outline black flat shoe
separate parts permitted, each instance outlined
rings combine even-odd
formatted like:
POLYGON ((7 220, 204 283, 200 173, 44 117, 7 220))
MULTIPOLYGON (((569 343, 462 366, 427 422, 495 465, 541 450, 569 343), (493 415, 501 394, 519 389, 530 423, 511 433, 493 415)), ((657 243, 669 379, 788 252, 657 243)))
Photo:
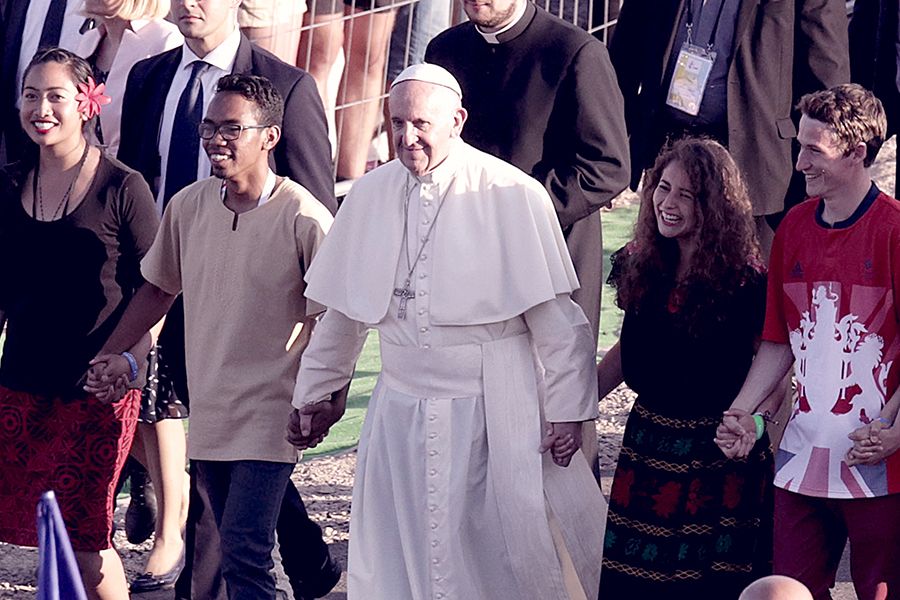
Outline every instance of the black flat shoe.
POLYGON ((135 578, 131 583, 130 590, 132 594, 149 592, 173 588, 180 574, 184 567, 185 559, 185 554, 183 550, 180 557, 172 569, 165 573, 161 574, 144 573, 135 578))

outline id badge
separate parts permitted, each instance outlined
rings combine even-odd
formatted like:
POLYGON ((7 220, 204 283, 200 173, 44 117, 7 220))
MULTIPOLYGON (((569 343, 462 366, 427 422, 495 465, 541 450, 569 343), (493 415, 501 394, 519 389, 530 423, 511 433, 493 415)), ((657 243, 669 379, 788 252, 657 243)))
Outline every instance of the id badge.
POLYGON ((706 87, 717 52, 688 43, 684 43, 679 53, 673 74, 667 97, 666 104, 695 117, 699 112, 706 87))

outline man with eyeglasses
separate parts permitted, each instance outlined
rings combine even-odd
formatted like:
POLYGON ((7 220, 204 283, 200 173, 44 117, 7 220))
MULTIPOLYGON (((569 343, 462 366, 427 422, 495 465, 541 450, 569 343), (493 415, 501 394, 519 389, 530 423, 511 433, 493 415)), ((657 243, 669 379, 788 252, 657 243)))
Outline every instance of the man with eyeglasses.
MULTIPOLYGON (((138 62, 130 71, 123 101, 119 160, 142 174, 156 196, 160 215, 175 192, 210 174, 211 166, 199 143, 197 128, 213 97, 218 79, 227 74, 259 75, 268 78, 283 97, 287 118, 281 129, 281 141, 269 155, 273 171, 300 184, 334 213, 338 209, 334 194, 333 164, 325 113, 314 79, 304 71, 286 63, 251 42, 237 27, 238 0, 173 0, 172 17, 186 41, 182 46, 138 62)), ((180 420, 191 409, 185 371, 183 304, 179 299, 170 311, 157 341, 155 361, 158 374, 145 389, 146 421, 154 424, 143 428, 151 442, 145 446, 159 447, 163 496, 166 489, 181 490, 179 470, 183 469, 184 435, 180 420)), ((295 597, 312 598, 324 596, 339 579, 339 570, 330 557, 318 526, 310 520, 296 486, 290 485, 285 493, 277 529, 281 561, 295 597)), ((185 527, 185 565, 175 587, 177 599, 224 600, 225 594, 217 565, 219 552, 204 493, 191 478, 190 506, 185 527)), ((164 586, 178 570, 167 573, 147 573, 136 592, 152 591, 164 586)))
POLYGON ((229 598, 276 598, 271 555, 280 506, 298 453, 285 439, 285 428, 300 356, 309 340, 319 306, 305 300, 303 275, 332 221, 331 213, 302 186, 276 174, 269 168, 269 156, 280 139, 283 108, 281 96, 266 78, 248 75, 228 75, 219 80, 216 93, 198 130, 214 176, 191 184, 172 198, 153 246, 141 264, 145 282, 93 366, 91 381, 117 376, 119 346, 146 331, 164 315, 180 292, 184 298, 187 371, 192 408, 188 453, 201 486, 206 490, 221 539, 222 571, 229 598))

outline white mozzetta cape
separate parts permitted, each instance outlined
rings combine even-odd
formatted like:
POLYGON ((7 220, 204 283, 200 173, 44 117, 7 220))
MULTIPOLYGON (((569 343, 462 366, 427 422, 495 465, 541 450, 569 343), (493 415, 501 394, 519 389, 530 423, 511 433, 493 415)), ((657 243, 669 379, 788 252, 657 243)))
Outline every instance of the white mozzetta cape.
POLYGON ((597 416, 595 345, 588 321, 568 295, 578 284, 552 206, 543 188, 522 171, 461 143, 450 158, 418 181, 396 160, 361 179, 348 197, 308 272, 307 296, 328 308, 301 360, 293 404, 298 407, 324 400, 349 381, 369 328, 378 329, 383 367, 371 398, 360 439, 352 503, 348 580, 348 600, 492 600, 496 599, 587 600, 597 597, 605 515, 605 503, 583 455, 579 451, 566 469, 538 452, 543 421, 582 421, 597 416), (398 318, 399 299, 392 294, 403 282, 425 237, 405 320, 398 318))
MULTIPOLYGON (((438 325, 474 325, 504 321, 522 314, 530 308, 580 287, 549 196, 539 182, 511 165, 459 141, 446 160, 431 173, 441 196, 447 194, 435 226, 439 233, 433 236, 434 279, 432 285, 431 321, 438 325)), ((360 178, 346 198, 332 227, 307 274, 306 296, 361 323, 377 323, 383 319, 392 297, 394 277, 403 247, 404 197, 417 181, 397 159, 360 178)), ((414 257, 417 249, 409 248, 409 254, 414 257)))

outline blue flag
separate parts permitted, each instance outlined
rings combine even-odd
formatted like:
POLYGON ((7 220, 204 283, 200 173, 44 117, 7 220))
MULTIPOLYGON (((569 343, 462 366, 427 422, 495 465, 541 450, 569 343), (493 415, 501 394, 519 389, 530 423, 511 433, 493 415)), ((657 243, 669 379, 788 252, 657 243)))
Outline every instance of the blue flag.
POLYGON ((37 508, 37 519, 39 554, 39 564, 36 600, 87 600, 79 570, 54 493, 49 491, 42 495, 37 508))

